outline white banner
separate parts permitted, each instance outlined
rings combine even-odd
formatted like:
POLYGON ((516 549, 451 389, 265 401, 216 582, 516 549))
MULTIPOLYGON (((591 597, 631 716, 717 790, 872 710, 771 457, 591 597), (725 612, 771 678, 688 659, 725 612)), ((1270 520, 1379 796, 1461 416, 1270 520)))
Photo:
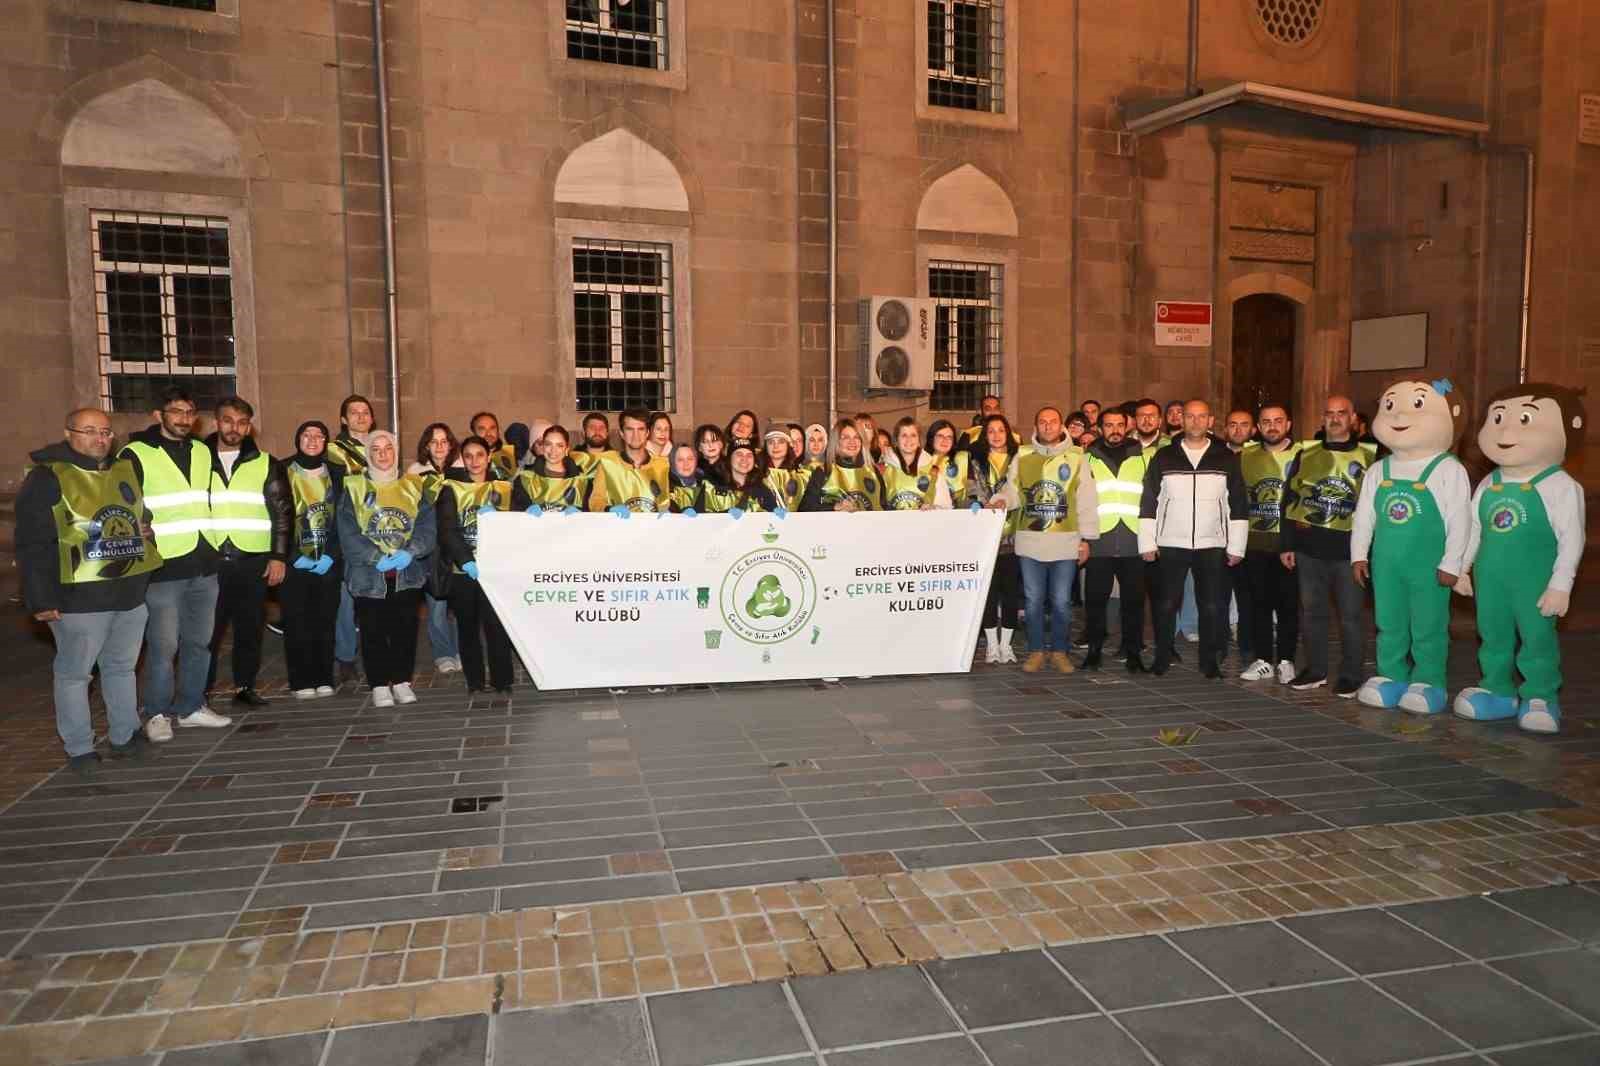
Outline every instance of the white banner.
POLYGON ((480 518, 477 557, 482 585, 539 688, 651 685, 967 671, 970 665, 1002 527, 1000 513, 961 511, 884 513, 793 513, 782 519, 765 514, 693 516, 635 514, 624 520, 609 514, 485 514, 480 518))

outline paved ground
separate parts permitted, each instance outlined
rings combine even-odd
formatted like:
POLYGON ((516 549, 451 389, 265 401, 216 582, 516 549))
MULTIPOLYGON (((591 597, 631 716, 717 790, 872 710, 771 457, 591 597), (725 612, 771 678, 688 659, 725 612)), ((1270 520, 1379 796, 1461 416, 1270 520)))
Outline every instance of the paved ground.
MULTIPOLYGON (((326 702, 279 701, 222 732, 182 732, 149 767, 110 767, 90 785, 64 775, 48 712, 48 649, 20 629, 5 643, 15 691, 1 757, 0 913, 0 1062, 59 1062, 151 1053, 139 1063, 326 1063, 729 1062, 789 1055, 847 1063, 1044 1061, 1202 1063, 1446 1061, 1475 1048, 1506 1064, 1600 1061, 1591 1033, 1599 966, 1580 944, 1600 936, 1600 898, 1579 887, 1505 891, 1600 878, 1600 816, 1590 811, 1600 741, 1587 707, 1600 679, 1594 638, 1569 640, 1568 729, 1557 739, 1453 720, 1398 718, 1273 685, 1206 682, 1186 668, 1160 679, 1109 672, 1065 677, 980 667, 972 675, 705 687, 665 694, 534 693, 470 701, 457 680, 436 679, 413 708, 378 711, 354 685, 326 702), (1329 1026, 1357 1009, 1371 1024, 1329 1026), (1371 975, 1428 966, 1438 973, 1371 975)), ((270 664, 268 690, 281 692, 281 664, 270 664)), ((1471 648, 1459 645, 1456 665, 1470 675, 1471 648)))

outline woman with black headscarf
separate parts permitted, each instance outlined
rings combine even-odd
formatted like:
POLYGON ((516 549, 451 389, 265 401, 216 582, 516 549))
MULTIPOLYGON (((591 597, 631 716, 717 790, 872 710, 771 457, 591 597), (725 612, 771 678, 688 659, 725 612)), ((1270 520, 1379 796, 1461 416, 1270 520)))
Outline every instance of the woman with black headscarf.
POLYGON ((312 699, 334 695, 334 632, 340 593, 339 545, 334 526, 334 507, 342 487, 343 468, 326 461, 329 430, 321 421, 305 421, 295 432, 296 452, 285 464, 295 511, 291 566, 278 590, 289 685, 297 699, 312 699))

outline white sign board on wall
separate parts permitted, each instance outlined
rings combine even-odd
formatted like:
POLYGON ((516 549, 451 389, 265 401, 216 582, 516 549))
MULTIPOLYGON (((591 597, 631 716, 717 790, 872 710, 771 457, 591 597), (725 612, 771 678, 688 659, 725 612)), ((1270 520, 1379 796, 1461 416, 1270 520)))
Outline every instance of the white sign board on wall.
POLYGON ((1428 317, 1426 313, 1411 314, 1352 320, 1351 327, 1350 372, 1420 368, 1427 364, 1428 317))
POLYGON ((1178 301, 1156 301, 1155 312, 1155 342, 1156 346, 1208 347, 1212 344, 1213 322, 1212 304, 1208 302, 1178 301))

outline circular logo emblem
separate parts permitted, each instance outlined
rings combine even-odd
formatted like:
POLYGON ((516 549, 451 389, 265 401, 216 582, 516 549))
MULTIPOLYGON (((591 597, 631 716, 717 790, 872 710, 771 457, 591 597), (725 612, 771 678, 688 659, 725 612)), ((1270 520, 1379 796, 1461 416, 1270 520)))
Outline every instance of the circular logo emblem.
POLYGON ((959 475, 958 465, 955 460, 951 459, 948 463, 946 470, 947 477, 954 478, 959 475))
POLYGON ((1263 531, 1271 531, 1280 524, 1282 493, 1284 483, 1281 478, 1267 477, 1249 486, 1249 501, 1250 521, 1253 528, 1263 531))
POLYGON ((1520 526, 1524 519, 1521 507, 1511 501, 1498 502, 1490 511, 1486 523, 1487 528, 1496 533, 1510 533, 1520 526))
MULTIPOLYGON (((877 485, 874 479, 870 477, 868 477, 863 480, 863 487, 867 493, 875 492, 877 489, 877 485)), ((850 494, 854 495, 858 494, 850 494)))
POLYGON ((1396 525, 1401 525, 1406 523, 1416 516, 1416 503, 1407 495, 1397 495, 1391 497, 1385 506, 1385 516, 1390 523, 1396 525))
POLYGON ((1311 524, 1324 525, 1352 516, 1354 511, 1357 497, 1352 484, 1340 476, 1322 478, 1315 482, 1306 497, 1307 519, 1311 524))
POLYGON ((1025 509, 1030 531, 1042 531, 1046 526, 1065 518, 1067 511, 1067 498, 1063 487, 1052 481, 1041 480, 1028 490, 1025 509))
POLYGON ((745 642, 763 645, 780 643, 801 632, 810 620, 817 602, 817 585, 810 567, 799 555, 782 548, 765 547, 746 554, 733 563, 724 576, 719 595, 721 614, 729 630, 745 642))
POLYGON ((104 561, 137 558, 144 556, 145 547, 137 516, 128 508, 118 505, 110 505, 100 509, 86 525, 87 541, 84 547, 84 558, 91 561, 104 561))
POLYGON ((304 546, 320 549, 326 545, 328 538, 328 505, 324 500, 308 504, 303 514, 299 516, 298 522, 300 543, 304 546))
POLYGON ((926 492, 930 483, 929 478, 925 476, 920 476, 916 483, 917 489, 922 492, 926 492))
POLYGON ((414 520, 402 510, 391 507, 380 507, 370 515, 364 532, 368 539, 380 546, 398 550, 404 547, 411 535, 414 520))
POLYGON ((919 509, 924 501, 923 497, 920 493, 909 490, 901 490, 892 494, 887 502, 889 510, 912 510, 919 509))

